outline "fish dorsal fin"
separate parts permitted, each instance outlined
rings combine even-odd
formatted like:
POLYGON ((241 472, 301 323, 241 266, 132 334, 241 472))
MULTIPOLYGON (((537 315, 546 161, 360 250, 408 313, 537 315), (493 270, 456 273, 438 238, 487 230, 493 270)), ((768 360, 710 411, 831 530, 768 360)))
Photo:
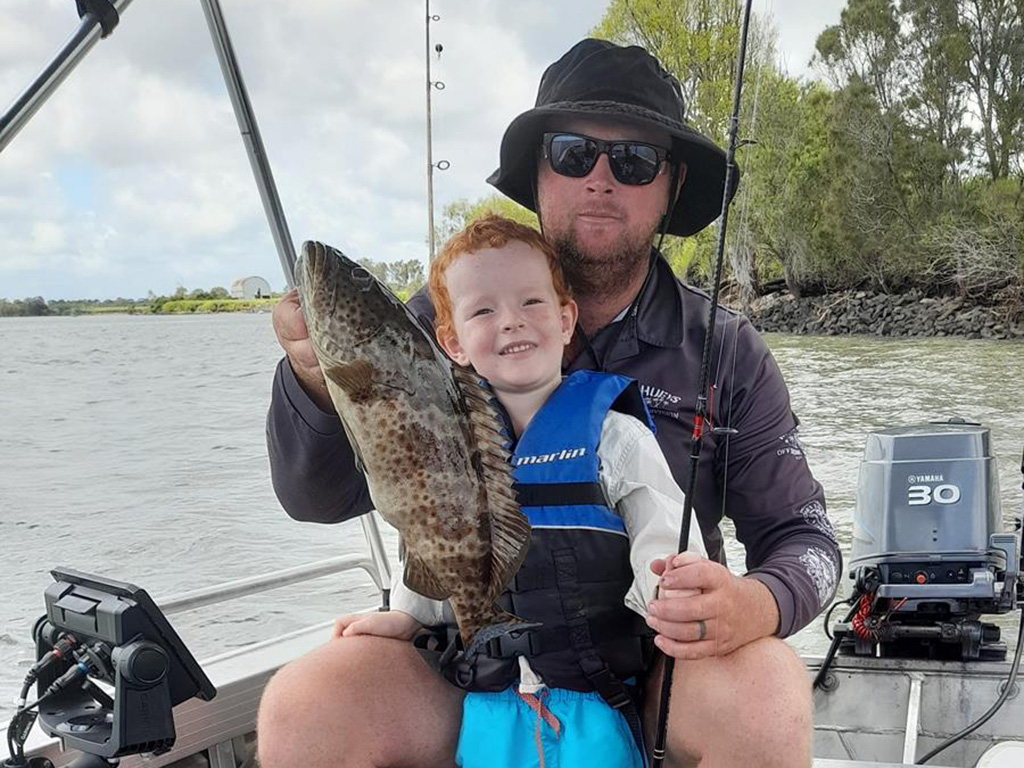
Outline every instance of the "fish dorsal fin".
POLYGON ((508 427, 493 393, 474 371, 453 365, 454 378, 468 416, 468 420, 474 443, 473 465, 482 481, 487 495, 487 507, 490 515, 492 560, 490 597, 496 600, 520 568, 529 548, 531 528, 528 520, 521 510, 514 491, 509 447, 510 441, 508 427))
POLYGON ((452 592, 444 588, 437 580, 433 573, 415 553, 407 551, 405 564, 404 579, 405 583, 410 589, 427 598, 437 600, 447 599, 452 592))

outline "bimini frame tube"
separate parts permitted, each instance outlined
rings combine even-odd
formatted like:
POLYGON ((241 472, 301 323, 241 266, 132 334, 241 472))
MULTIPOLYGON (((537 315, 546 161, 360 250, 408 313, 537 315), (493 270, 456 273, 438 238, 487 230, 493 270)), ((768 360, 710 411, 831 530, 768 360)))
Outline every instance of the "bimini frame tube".
MULTIPOLYGON (((70 73, 101 38, 103 33, 99 17, 90 12, 82 16, 80 25, 54 58, 26 90, 8 109, 0 118, 0 153, 14 137, 70 73)), ((113 0, 111 4, 118 14, 128 7, 132 0, 113 0)))

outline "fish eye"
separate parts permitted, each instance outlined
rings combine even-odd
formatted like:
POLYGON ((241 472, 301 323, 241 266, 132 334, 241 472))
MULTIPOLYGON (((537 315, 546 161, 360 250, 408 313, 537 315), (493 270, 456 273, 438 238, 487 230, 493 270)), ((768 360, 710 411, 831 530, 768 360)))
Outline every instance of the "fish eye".
POLYGON ((363 290, 367 289, 373 284, 375 279, 371 273, 360 265, 352 269, 351 274, 351 278, 356 285, 363 290))

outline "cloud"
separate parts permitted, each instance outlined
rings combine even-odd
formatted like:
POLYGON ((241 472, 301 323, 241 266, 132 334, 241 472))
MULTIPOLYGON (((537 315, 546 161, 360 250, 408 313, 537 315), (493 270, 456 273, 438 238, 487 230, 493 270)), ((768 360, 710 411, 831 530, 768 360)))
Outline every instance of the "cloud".
MULTIPOLYGON (((169 293, 182 281, 188 288, 227 285, 242 275, 261 274, 277 287, 284 281, 200 4, 139 2, 130 5, 112 37, 101 41, 0 157, 0 296, 99 297, 169 293)), ((423 0, 302 0, 250 0, 222 5, 295 243, 314 238, 328 241, 354 256, 388 260, 426 257, 427 242, 423 0)), ((433 92, 434 159, 451 161, 451 169, 435 174, 435 217, 453 200, 491 194, 484 180, 496 168, 501 135, 512 118, 532 105, 542 71, 600 20, 606 0, 432 2, 431 39, 444 45, 439 59, 432 53, 432 77, 448 87, 433 92)), ((19 94, 78 25, 73 3, 62 0, 0 0, 0 98, 19 94)), ((789 6, 776 14, 782 29, 798 16, 789 6)))

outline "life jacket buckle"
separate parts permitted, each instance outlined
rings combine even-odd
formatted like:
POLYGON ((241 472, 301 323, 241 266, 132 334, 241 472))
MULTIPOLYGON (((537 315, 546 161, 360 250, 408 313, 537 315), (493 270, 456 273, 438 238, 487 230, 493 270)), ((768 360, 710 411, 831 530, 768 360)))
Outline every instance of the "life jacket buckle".
POLYGON ((532 656, 539 655, 539 645, 535 640, 536 632, 528 631, 512 632, 512 633, 498 637, 489 642, 486 647, 488 657, 499 659, 506 659, 518 656, 532 656))

